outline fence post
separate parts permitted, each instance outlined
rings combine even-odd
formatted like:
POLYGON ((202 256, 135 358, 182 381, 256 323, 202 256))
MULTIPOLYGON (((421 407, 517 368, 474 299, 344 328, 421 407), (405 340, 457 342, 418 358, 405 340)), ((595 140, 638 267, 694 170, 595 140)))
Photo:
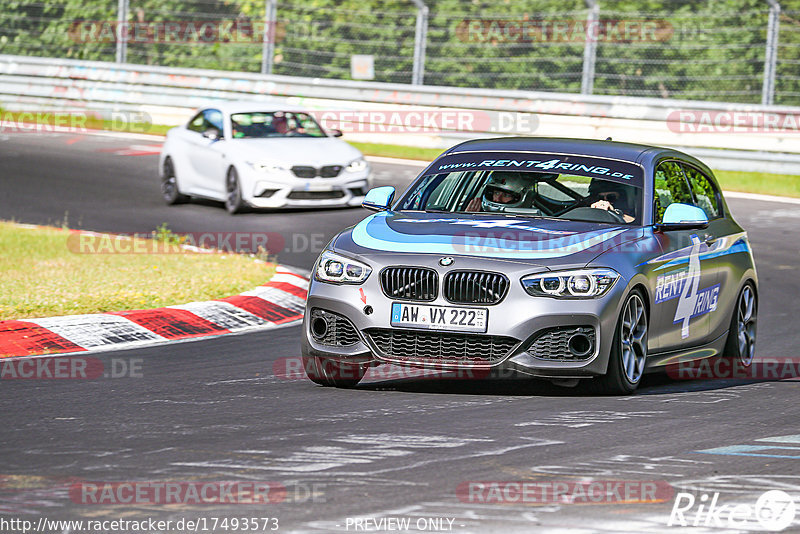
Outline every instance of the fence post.
POLYGON ((127 26, 128 14, 128 0, 118 0, 117 21, 116 60, 117 63, 125 63, 127 59, 127 40, 128 30, 127 26))
POLYGON ((261 74, 272 74, 274 59, 274 52, 277 17, 277 0, 266 0, 265 5, 265 26, 262 45, 262 55, 261 74))
POLYGON ((585 0, 586 5, 589 9, 586 21, 586 26, 585 45, 584 49, 581 86, 581 94, 592 94, 594 81, 597 46, 597 42, 599 13, 599 4, 598 0, 585 0))
POLYGON ((415 34, 415 40, 413 64, 412 77, 412 85, 422 85, 424 77, 426 53, 426 46, 429 10, 423 0, 413 0, 417 8, 417 12, 415 34))
POLYGON ((765 55, 764 74, 762 93, 762 105, 774 105, 776 71, 778 50, 778 39, 779 29, 780 5, 777 0, 767 0, 770 6, 767 31, 767 35, 765 55))

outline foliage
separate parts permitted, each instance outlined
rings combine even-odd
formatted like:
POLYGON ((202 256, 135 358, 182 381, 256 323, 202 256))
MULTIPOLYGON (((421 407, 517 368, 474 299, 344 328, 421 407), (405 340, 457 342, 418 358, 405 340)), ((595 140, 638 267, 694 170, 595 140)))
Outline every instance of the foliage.
MULTIPOLYGON (((763 78, 768 4, 762 0, 600 0, 600 22, 608 28, 651 28, 624 36, 601 33, 598 39, 593 93, 760 103, 763 78)), ((578 92, 581 88, 587 9, 582 0, 494 0, 426 0, 430 8, 424 83, 468 87, 578 92), (564 39, 546 31, 521 37, 508 30, 515 27, 540 28, 558 24, 569 28, 571 38, 564 39)), ((278 0, 274 50, 274 74, 349 79, 352 54, 374 55, 376 81, 410 83, 417 12, 411 0, 278 0)), ((130 0, 128 22, 183 22, 227 22, 233 31, 208 38, 130 42, 126 59, 132 63, 256 72, 261 68, 263 44, 260 37, 265 14, 265 0, 130 0)), ((112 0, 9 0, 0 13, 0 53, 114 61, 116 45, 112 40, 79 38, 75 21, 116 21, 116 2, 112 0)), ((796 68, 800 61, 800 0, 782 0, 776 104, 800 104, 800 80, 796 68)))

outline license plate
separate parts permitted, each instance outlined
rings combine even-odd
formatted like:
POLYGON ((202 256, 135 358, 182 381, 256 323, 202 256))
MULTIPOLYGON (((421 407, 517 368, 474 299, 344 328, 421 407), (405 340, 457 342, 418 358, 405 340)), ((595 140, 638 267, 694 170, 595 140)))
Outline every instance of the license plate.
POLYGON ((333 186, 329 184, 319 184, 311 182, 306 182, 304 189, 305 191, 316 192, 329 192, 333 190, 333 186))
POLYGON ((488 320, 488 310, 483 308, 472 308, 452 307, 399 303, 392 303, 391 325, 395 326, 470 332, 486 332, 488 320))

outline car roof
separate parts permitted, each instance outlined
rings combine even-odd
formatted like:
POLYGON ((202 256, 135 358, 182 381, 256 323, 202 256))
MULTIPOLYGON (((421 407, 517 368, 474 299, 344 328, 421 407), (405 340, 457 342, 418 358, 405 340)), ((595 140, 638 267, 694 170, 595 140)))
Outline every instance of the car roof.
POLYGON ((590 156, 614 159, 637 163, 645 165, 662 156, 678 157, 696 164, 702 168, 707 169, 705 165, 691 156, 682 152, 668 148, 607 140, 564 138, 530 137, 507 137, 503 138, 478 139, 464 142, 449 149, 442 155, 463 152, 501 151, 506 152, 523 152, 527 151, 590 156))
POLYGON ((284 111, 307 112, 307 110, 299 106, 285 104, 270 100, 262 101, 227 101, 213 102, 198 109, 200 110, 211 109, 216 109, 225 114, 243 113, 252 112, 267 112, 284 111))

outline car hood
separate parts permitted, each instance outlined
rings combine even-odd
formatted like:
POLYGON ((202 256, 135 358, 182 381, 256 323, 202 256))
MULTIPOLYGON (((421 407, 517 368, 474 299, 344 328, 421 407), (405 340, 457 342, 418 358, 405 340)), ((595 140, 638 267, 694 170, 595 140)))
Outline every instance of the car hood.
POLYGON ((641 238, 642 228, 563 220, 507 217, 490 214, 448 214, 413 212, 383 212, 372 215, 341 233, 332 244, 335 251, 364 255, 434 254, 440 256, 468 256, 538 265, 546 267, 586 265, 599 255, 626 242, 641 238))
POLYGON ((361 152, 340 139, 327 137, 321 138, 287 137, 289 138, 234 139, 230 141, 228 145, 230 152, 249 161, 281 162, 290 165, 309 165, 313 166, 334 165, 345 165, 362 156, 361 152))

